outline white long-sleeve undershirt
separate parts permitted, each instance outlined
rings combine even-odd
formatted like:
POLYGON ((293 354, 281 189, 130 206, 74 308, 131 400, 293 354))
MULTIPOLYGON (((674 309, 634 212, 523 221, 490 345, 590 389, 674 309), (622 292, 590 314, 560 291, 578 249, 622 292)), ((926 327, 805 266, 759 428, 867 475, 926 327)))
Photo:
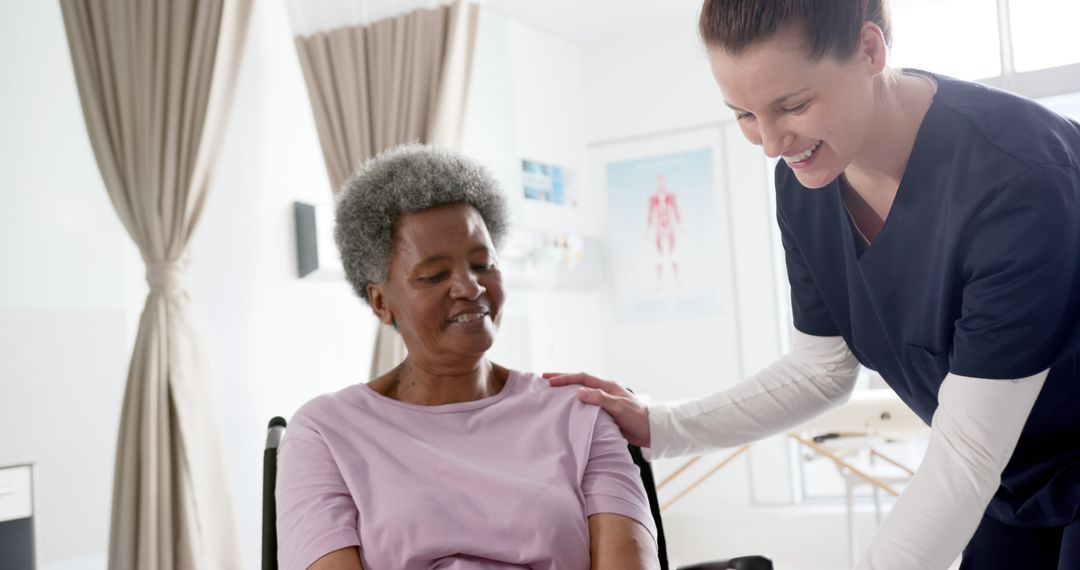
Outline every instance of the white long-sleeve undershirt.
POLYGON ((946 569, 956 558, 975 532, 991 499, 999 487, 1002 473, 1012 455, 1028 417, 1049 372, 1045 371, 1030 377, 1013 380, 980 379, 948 374, 939 390, 939 404, 932 420, 932 429, 927 451, 921 466, 875 535, 856 570, 946 569))
POLYGON ((672 406, 657 404, 649 407, 650 436, 650 458, 656 458, 697 454, 746 444, 790 429, 848 400, 855 385, 859 364, 842 337, 817 337, 794 331, 792 351, 745 381, 704 398, 672 406))
MULTIPOLYGON (((999 485, 1001 473, 1010 459, 1026 420, 1048 374, 1044 372, 1028 378, 1013 380, 990 380, 948 375, 939 390, 939 405, 933 419, 929 446, 921 467, 874 537, 856 570, 945 569, 955 560, 976 529, 989 502, 999 485)), ((841 337, 817 337, 794 331, 793 351, 742 383, 701 399, 672 406, 660 404, 649 407, 652 458, 697 454, 748 443, 788 430, 846 401, 851 396, 859 365, 841 337)))

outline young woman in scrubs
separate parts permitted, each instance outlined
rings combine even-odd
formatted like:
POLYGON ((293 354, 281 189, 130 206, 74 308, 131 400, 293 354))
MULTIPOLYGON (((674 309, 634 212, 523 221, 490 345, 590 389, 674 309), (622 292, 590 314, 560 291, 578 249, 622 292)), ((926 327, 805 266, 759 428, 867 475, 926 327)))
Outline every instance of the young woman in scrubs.
POLYGON ((858 569, 944 570, 963 552, 962 569, 1080 570, 1080 126, 1026 99, 986 87, 923 71, 890 68, 886 63, 891 28, 885 0, 705 0, 699 23, 714 77, 746 138, 780 161, 776 169, 777 212, 790 282, 795 333, 792 352, 735 387, 678 406, 644 405, 616 383, 584 375, 548 375, 553 384, 581 383, 580 398, 608 410, 631 442, 649 448, 653 457, 699 454, 780 433, 846 401, 854 386, 859 364, 875 370, 933 430, 924 462, 859 561, 858 569))

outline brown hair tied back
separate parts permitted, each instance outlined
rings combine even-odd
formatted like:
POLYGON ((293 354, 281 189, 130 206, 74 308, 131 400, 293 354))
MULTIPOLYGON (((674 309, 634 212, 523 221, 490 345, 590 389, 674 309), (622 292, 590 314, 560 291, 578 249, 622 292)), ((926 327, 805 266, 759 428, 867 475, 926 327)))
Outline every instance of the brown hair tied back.
POLYGON ((867 21, 874 23, 882 30, 886 44, 891 46, 891 24, 887 0, 705 0, 699 18, 699 35, 708 49, 719 49, 737 56, 754 44, 768 39, 781 30, 794 26, 805 39, 809 57, 816 60, 828 54, 842 60, 851 56, 859 46, 862 26, 867 21))

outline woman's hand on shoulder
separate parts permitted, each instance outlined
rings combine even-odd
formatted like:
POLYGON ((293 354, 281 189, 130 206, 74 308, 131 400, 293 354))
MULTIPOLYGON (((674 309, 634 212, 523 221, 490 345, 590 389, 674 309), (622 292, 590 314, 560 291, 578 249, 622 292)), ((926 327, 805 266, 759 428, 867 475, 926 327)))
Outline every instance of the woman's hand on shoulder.
POLYGON ((355 546, 351 546, 330 552, 316 560, 312 565, 308 567, 308 570, 363 570, 363 566, 360 557, 359 548, 355 546))
POLYGON ((598 378, 584 373, 569 374, 548 372, 542 375, 553 386, 580 385, 578 392, 579 399, 588 404, 600 406, 612 417, 629 443, 641 447, 650 447, 651 438, 648 407, 631 392, 615 382, 598 378))

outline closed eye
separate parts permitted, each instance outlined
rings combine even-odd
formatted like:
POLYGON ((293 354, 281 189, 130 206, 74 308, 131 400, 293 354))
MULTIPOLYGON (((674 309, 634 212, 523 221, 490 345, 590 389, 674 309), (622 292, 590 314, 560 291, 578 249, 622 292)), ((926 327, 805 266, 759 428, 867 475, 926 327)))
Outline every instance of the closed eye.
POLYGON ((795 106, 781 109, 786 113, 789 114, 798 114, 806 110, 810 102, 805 102, 795 106))
POLYGON ((428 276, 422 276, 418 278, 421 282, 430 283, 435 283, 440 281, 446 278, 449 274, 449 272, 444 271, 442 272, 428 276))
POLYGON ((489 272, 495 269, 495 264, 480 264, 478 265, 472 265, 474 271, 481 272, 489 272))

